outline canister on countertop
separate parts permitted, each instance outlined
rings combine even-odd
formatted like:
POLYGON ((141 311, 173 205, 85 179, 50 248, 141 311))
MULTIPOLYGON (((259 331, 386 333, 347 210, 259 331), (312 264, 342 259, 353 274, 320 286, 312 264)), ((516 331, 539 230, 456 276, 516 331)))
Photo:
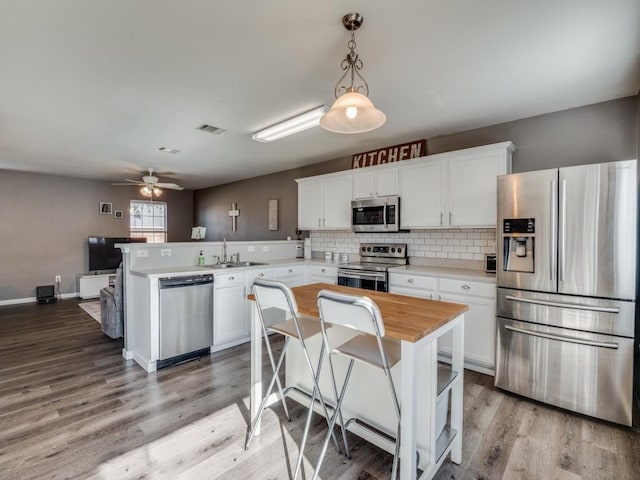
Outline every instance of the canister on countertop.
POLYGON ((349 254, 347 253, 343 253, 341 254, 340 255, 340 263, 348 263, 349 261, 349 254))
POLYGON ((333 257, 333 253, 329 251, 325 251, 325 257, 324 255, 325 261, 331 262, 333 257))

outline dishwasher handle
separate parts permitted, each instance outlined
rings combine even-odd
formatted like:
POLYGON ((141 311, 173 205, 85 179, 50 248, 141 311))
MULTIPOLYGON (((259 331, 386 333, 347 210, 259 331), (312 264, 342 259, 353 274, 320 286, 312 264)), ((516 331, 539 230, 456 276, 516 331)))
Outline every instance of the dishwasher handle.
POLYGON ((199 275, 195 276, 178 277, 168 278, 159 278, 159 289, 180 288, 201 285, 213 284, 213 275, 199 275))

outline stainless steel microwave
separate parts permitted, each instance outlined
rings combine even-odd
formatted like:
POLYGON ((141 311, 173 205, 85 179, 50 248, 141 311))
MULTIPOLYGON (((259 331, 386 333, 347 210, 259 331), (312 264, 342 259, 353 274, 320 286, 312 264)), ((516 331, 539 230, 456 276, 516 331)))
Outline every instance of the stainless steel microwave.
POLYGON ((352 228, 354 232, 365 233, 388 232, 396 232, 400 231, 400 199, 397 195, 363 200, 352 201, 351 205, 352 211, 352 228))

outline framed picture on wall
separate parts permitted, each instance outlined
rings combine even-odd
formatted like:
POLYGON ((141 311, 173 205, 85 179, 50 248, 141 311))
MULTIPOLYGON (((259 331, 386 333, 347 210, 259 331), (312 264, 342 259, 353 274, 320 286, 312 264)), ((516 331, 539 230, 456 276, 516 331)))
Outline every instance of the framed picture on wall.
POLYGON ((123 217, 123 210, 115 210, 114 213, 115 218, 118 219, 122 219, 123 217))
POLYGON ((112 203, 108 202, 99 202, 99 213, 102 214, 111 215, 112 213, 112 203))

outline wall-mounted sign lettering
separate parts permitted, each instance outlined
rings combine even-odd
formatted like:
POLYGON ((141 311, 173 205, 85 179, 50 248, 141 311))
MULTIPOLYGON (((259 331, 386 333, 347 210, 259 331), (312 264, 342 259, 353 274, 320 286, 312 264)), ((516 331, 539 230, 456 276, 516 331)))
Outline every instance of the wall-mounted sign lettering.
POLYGON ((400 161, 420 157, 426 155, 426 139, 416 141, 384 148, 372 151, 353 155, 352 164, 352 169, 365 167, 400 161))

